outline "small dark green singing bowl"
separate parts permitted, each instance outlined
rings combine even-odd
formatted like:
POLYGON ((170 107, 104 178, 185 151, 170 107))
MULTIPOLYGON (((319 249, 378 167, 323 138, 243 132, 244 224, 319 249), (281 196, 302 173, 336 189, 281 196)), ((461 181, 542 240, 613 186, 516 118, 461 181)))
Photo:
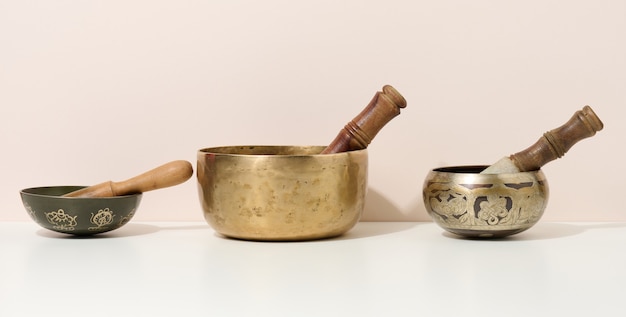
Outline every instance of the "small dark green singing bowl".
POLYGON ((142 193, 122 196, 94 198, 61 197, 65 194, 86 187, 84 186, 53 186, 49 187, 39 187, 23 189, 20 193, 23 204, 30 217, 43 228, 62 233, 77 235, 90 235, 107 232, 118 228, 129 222, 136 212, 142 197, 142 193))

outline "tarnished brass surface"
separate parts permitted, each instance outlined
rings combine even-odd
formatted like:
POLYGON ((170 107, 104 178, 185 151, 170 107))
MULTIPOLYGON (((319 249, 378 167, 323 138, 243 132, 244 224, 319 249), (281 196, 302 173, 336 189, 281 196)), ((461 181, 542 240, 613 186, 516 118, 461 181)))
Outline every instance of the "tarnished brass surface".
POLYGON ((363 209, 367 187, 367 176, 368 158, 366 149, 333 154, 318 154, 326 147, 322 146, 232 146, 201 149, 197 155, 197 174, 199 195, 206 221, 219 233, 225 236, 248 240, 293 241, 327 238, 340 235, 351 229, 359 220, 363 209))
POLYGON ((505 174, 479 174, 486 166, 458 166, 438 168, 431 170, 424 181, 423 190, 423 199, 427 210, 434 221, 446 230, 455 234, 468 237, 491 238, 503 237, 521 232, 529 228, 539 221, 547 204, 549 193, 547 180, 541 170, 536 171, 505 174))

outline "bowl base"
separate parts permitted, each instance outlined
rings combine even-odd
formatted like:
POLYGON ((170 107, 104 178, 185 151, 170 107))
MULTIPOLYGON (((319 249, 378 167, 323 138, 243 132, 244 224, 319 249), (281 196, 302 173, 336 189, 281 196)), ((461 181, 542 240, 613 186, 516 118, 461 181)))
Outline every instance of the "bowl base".
POLYGON ((485 230, 465 229, 449 228, 445 228, 445 230, 456 235, 469 238, 480 239, 495 239, 507 237, 527 230, 528 228, 507 229, 499 230, 485 230))

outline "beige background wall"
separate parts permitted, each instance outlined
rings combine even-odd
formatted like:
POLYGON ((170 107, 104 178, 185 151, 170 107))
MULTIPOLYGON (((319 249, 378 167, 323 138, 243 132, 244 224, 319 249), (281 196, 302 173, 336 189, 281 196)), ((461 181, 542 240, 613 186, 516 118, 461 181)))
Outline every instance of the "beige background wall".
MULTIPOLYGON (((623 152, 626 133, 626 1, 562 1, 540 0, 518 1, 273 1, 136 1, 14 1, 0 0, 0 143, 2 147, 2 177, 0 181, 0 220, 28 220, 17 191, 25 187, 72 184, 87 185, 107 180, 122 180, 171 160, 184 159, 195 163, 196 150, 207 146, 251 144, 327 144, 347 121, 359 112, 382 86, 390 83, 404 95, 410 105, 381 132, 370 147, 370 187, 364 220, 429 220, 421 201, 422 181, 430 168, 446 165, 489 164, 503 156, 527 148, 544 132, 560 125, 586 104, 591 105, 606 125, 604 131, 576 145, 564 158, 544 166, 552 191, 544 221, 612 220, 626 222, 623 152)), ((202 220, 195 178, 177 187, 146 193, 135 220, 202 220)))

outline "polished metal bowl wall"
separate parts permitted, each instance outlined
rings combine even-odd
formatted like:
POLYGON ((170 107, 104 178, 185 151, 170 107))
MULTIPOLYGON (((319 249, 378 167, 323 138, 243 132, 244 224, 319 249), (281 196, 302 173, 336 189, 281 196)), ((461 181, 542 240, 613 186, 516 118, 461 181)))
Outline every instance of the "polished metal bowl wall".
POLYGON ((518 233, 528 229, 539 221, 546 207, 549 193, 547 180, 541 170, 526 172, 503 174, 479 174, 486 166, 457 166, 436 168, 430 171, 425 179, 423 187, 423 200, 427 211, 435 222, 448 231, 462 236, 487 238, 502 237, 518 233))
POLYGON ((206 221, 219 233, 229 237, 251 240, 269 240, 292 241, 325 238, 341 235, 352 228, 359 220, 363 210, 367 188, 367 174, 368 162, 367 149, 333 154, 318 155, 325 146, 229 146, 200 149, 197 155, 197 174, 199 195, 206 221))

